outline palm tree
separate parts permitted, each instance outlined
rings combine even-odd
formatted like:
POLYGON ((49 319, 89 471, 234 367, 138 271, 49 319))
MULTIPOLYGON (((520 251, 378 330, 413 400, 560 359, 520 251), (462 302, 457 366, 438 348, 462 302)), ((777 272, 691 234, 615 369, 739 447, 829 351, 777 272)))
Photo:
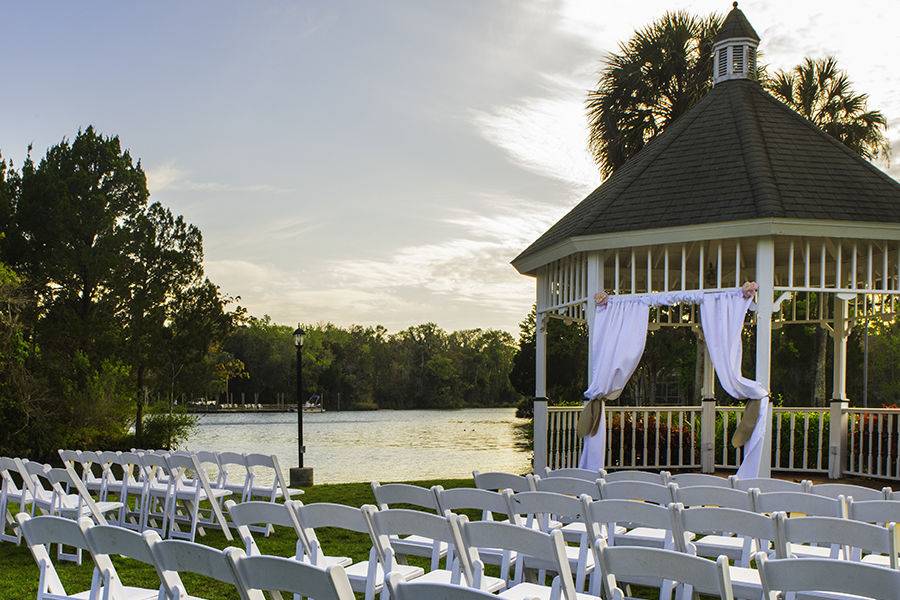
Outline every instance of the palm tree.
POLYGON ((708 92, 711 84, 712 56, 712 42, 722 23, 722 18, 714 13, 702 19, 682 11, 667 14, 637 32, 615 52, 608 56, 596 89, 589 92, 586 105, 589 122, 589 146, 603 177, 607 177, 676 119, 687 111, 708 92))
POLYGON ((807 58, 799 65, 788 71, 779 71, 771 78, 764 80, 764 86, 771 94, 858 154, 869 160, 888 157, 889 148, 884 132, 886 128, 886 119, 880 111, 867 109, 868 95, 854 92, 846 72, 839 69, 834 56, 815 60, 807 58))

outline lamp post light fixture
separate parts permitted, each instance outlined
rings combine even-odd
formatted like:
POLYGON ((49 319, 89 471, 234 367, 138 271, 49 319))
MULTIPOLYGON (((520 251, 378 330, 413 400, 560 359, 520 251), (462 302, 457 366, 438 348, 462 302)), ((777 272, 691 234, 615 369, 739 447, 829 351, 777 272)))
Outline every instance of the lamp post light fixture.
POLYGON ((299 324, 293 335, 293 339, 296 350, 296 389, 298 454, 298 467, 290 469, 290 486, 305 487, 313 485, 313 468, 304 466, 304 457, 305 449, 303 437, 303 412, 302 373, 302 351, 305 333, 299 324))

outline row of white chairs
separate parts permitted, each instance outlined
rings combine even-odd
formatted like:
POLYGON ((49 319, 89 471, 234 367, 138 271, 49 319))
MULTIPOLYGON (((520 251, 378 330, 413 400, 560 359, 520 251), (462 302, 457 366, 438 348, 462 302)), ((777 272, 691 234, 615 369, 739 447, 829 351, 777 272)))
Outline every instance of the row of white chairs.
MULTIPOLYGON (((761 492, 755 488, 748 491, 712 486, 680 487, 672 482, 668 486, 640 481, 592 482, 564 477, 545 479, 530 477, 528 489, 535 491, 502 494, 480 489, 444 490, 438 486, 430 490, 405 484, 373 485, 376 500, 382 508, 390 504, 411 504, 445 513, 457 508, 481 510, 485 518, 492 518, 491 512, 505 520, 512 514, 526 523, 531 509, 531 526, 538 524, 532 515, 541 514, 545 520, 541 525, 544 529, 559 527, 567 541, 578 543, 580 547, 568 549, 578 585, 591 569, 585 555, 588 545, 586 524, 572 516, 577 509, 577 497, 618 501, 624 511, 633 507, 632 500, 640 500, 641 510, 656 514, 656 521, 630 528, 607 526, 611 543, 637 544, 660 547, 673 545, 672 534, 680 530, 692 537, 696 533, 708 534, 696 542, 695 552, 703 556, 726 555, 744 567, 749 567, 749 558, 758 546, 752 544, 762 536, 752 530, 745 531, 738 522, 731 531, 720 520, 739 517, 773 534, 761 538, 776 542, 775 529, 769 514, 780 512, 825 517, 837 521, 851 519, 864 523, 886 525, 900 520, 900 501, 866 500, 858 502, 841 496, 834 498, 799 492, 761 492), (683 525, 682 520, 666 513, 665 508, 674 505, 690 507, 685 514, 700 515, 696 508, 715 507, 727 509, 719 513, 718 528, 701 529, 702 521, 692 521, 690 526, 683 525), (554 520, 553 515, 562 515, 567 525, 554 520)), ((790 548, 793 556, 828 557, 833 555, 833 548, 806 545, 792 540, 790 548)), ((865 559, 893 565, 891 552, 882 556, 874 555, 865 559)), ((430 552, 432 544, 420 538, 411 541, 430 552)), ((414 548, 403 547, 403 552, 423 555, 414 548)), ((884 533, 888 531, 883 527, 868 530, 884 533)), ((633 518, 629 521, 633 526, 639 519, 633 518)))
POLYGON ((203 469, 212 488, 230 491, 244 501, 255 499, 273 501, 301 495, 304 491, 288 487, 277 456, 258 453, 248 453, 201 451, 196 452, 132 449, 130 453, 59 450, 60 457, 65 464, 77 465, 88 488, 100 494, 102 500, 110 490, 117 491, 122 485, 121 475, 114 474, 112 466, 117 464, 119 472, 140 482, 147 477, 148 472, 139 458, 148 455, 192 455, 203 469), (101 468, 99 476, 94 470, 95 465, 101 468))
MULTIPOLYGON (((700 473, 679 473, 674 475, 667 471, 654 472, 648 471, 628 470, 608 471, 602 470, 598 472, 577 468, 568 468, 554 469, 546 468, 541 476, 545 478, 564 477, 594 481, 601 479, 608 482, 623 481, 641 481, 666 485, 674 482, 681 487, 704 486, 723 487, 742 490, 757 489, 763 492, 784 491, 802 492, 828 496, 835 498, 839 495, 847 497, 851 496, 859 500, 900 499, 900 494, 895 498, 891 486, 877 489, 851 484, 834 483, 816 484, 809 480, 797 482, 774 478, 751 478, 739 479, 733 475, 726 477, 700 473)), ((480 479, 489 479, 500 480, 504 483, 519 487, 527 485, 526 476, 500 472, 482 474, 475 472, 476 483, 480 479)))
MULTIPOLYGON (((474 597, 532 598, 573 600, 598 597, 601 585, 606 598, 624 597, 630 584, 652 585, 664 590, 678 589, 680 598, 691 598, 690 589, 724 598, 757 597, 779 587, 765 578, 765 552, 756 555, 755 583, 749 585, 739 568, 729 566, 725 555, 712 561, 692 555, 687 535, 675 549, 615 544, 603 535, 603 529, 624 523, 662 526, 677 513, 687 521, 714 528, 723 523, 766 540, 833 540, 837 536, 854 547, 888 549, 896 562, 898 546, 893 527, 884 529, 844 520, 837 532, 835 519, 811 517, 786 520, 781 512, 769 517, 727 508, 686 509, 674 504, 667 508, 634 501, 575 499, 547 492, 525 492, 515 495, 521 510, 572 512, 578 506, 595 539, 591 546, 593 562, 599 566, 589 595, 578 593, 569 555, 561 530, 538 530, 513 522, 471 522, 463 515, 442 516, 405 509, 352 508, 343 505, 251 502, 238 505, 229 501, 229 511, 246 543, 246 556, 261 556, 247 525, 267 523, 293 527, 298 536, 298 556, 270 557, 254 564, 253 574, 242 575, 236 565, 245 553, 232 548, 223 552, 186 541, 161 542, 155 531, 141 534, 119 527, 93 526, 90 521, 18 515, 20 527, 40 569, 40 598, 68 598, 43 545, 60 542, 92 552, 96 567, 92 587, 95 597, 131 599, 156 597, 157 590, 124 587, 106 556, 117 553, 155 566, 169 598, 184 598, 186 593, 178 572, 197 572, 237 586, 244 598, 255 598, 253 591, 277 589, 318 598, 337 597, 329 587, 313 594, 309 584, 313 579, 364 593, 368 599, 388 588, 399 598, 474 597), (399 563, 392 543, 395 535, 419 534, 457 547, 456 558, 448 568, 428 570, 399 563), (369 533, 373 543, 369 561, 354 563, 348 558, 326 555, 315 537, 316 528, 335 527, 369 533), (486 576, 481 550, 499 550, 514 558, 516 574, 507 579, 486 576), (525 581, 525 568, 538 570, 538 582, 525 581), (315 570, 295 568, 290 578, 291 563, 312 565, 315 570), (262 575, 271 567, 283 570, 282 576, 262 575), (555 573, 550 586, 544 585, 544 573, 555 573), (477 590, 480 595, 470 594, 459 587, 477 590), (291 587, 281 586, 287 579, 297 584, 291 587)), ((896 599, 865 585, 869 579, 897 582, 898 570, 862 563, 849 570, 832 560, 822 559, 821 569, 835 568, 867 578, 866 583, 831 590, 847 594, 896 599)), ((809 560, 790 558, 801 569, 809 560)), ((814 579, 816 587, 800 590, 822 590, 820 579, 814 579)), ((778 559, 792 555, 773 552, 778 559)))

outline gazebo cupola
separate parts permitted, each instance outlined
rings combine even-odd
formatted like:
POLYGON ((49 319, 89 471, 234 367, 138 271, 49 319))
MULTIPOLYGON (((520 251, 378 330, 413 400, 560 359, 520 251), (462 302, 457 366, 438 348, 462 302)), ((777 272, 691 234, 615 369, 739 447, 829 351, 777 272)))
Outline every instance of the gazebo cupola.
MULTIPOLYGON (((713 46, 713 86, 704 97, 616 171, 512 261, 514 268, 536 280, 536 397, 546 397, 546 321, 551 318, 587 322, 596 309, 594 296, 599 290, 626 296, 682 290, 689 292, 727 290, 748 281, 757 281, 755 379, 770 390, 772 330, 792 322, 824 327, 833 336, 832 402, 846 403, 846 349, 850 329, 867 315, 894 315, 900 296, 900 183, 770 95, 753 76, 759 36, 736 5, 727 16, 713 46)), ((651 327, 690 327, 700 333, 697 307, 681 305, 651 311, 651 327)), ((708 354, 704 364, 702 398, 712 399, 716 383, 708 354)), ((703 455, 704 470, 712 469, 714 457, 703 455)))
POLYGON ((713 43, 713 85, 732 79, 755 78, 757 49, 760 39, 758 35, 743 13, 738 7, 738 3, 734 2, 733 7, 727 16, 713 43))

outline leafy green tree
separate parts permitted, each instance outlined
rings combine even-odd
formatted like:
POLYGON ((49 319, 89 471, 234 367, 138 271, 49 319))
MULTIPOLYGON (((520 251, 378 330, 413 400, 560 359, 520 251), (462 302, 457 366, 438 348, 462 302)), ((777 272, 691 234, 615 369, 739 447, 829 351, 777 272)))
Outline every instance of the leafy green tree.
MULTIPOLYGON (((112 284, 115 288, 118 306, 117 316, 122 324, 124 352, 135 372, 136 393, 135 436, 140 441, 143 436, 143 411, 147 395, 146 376, 167 336, 167 323, 185 323, 177 309, 190 309, 192 318, 197 318, 196 309, 204 299, 218 298, 218 290, 198 301, 202 272, 202 238, 199 230, 156 202, 124 222, 124 253, 121 266, 112 275, 112 284), (190 295, 190 304, 181 303, 186 293, 190 295)), ((209 342, 205 340, 193 349, 196 362, 209 350, 209 342)), ((222 336, 228 332, 211 330, 206 335, 222 336)), ((224 315, 219 303, 214 300, 211 307, 224 315)), ((199 323, 191 322, 195 329, 199 323)))
POLYGON ((871 160, 888 157, 889 153, 889 144, 885 135, 887 120, 881 111, 868 109, 868 95, 854 90, 846 72, 840 69, 834 56, 820 59, 805 58, 801 64, 787 71, 779 71, 765 81, 765 87, 771 94, 862 157, 871 160))
POLYGON ((707 93, 711 85, 712 61, 712 42, 722 23, 721 17, 713 14, 703 18, 680 12, 669 12, 633 34, 629 40, 619 45, 619 50, 608 55, 596 89, 589 92, 586 103, 589 126, 589 146, 604 178, 610 175, 676 119, 686 112, 707 93))

